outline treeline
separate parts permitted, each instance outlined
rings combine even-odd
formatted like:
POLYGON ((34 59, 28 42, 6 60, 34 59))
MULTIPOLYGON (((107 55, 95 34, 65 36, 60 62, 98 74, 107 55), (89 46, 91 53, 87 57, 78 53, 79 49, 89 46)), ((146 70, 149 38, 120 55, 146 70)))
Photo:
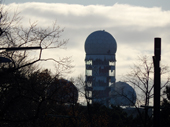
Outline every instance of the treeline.
MULTIPOLYGON (((130 115, 125 112, 123 108, 116 106, 107 107, 101 104, 96 103, 92 105, 88 103, 84 105, 77 103, 78 97, 78 92, 75 86, 70 82, 64 79, 54 76, 51 72, 47 70, 37 71, 30 72, 24 69, 19 71, 14 71, 10 68, 6 68, 1 65, 0 76, 0 82, 1 80, 0 89, 0 125, 4 127, 6 126, 9 127, 29 127, 36 126, 49 127, 53 126, 62 127, 116 127, 149 127, 153 125, 153 117, 147 121, 147 125, 141 121, 141 115, 133 116, 133 114, 130 115)), ((167 97, 164 100, 162 104, 161 115, 161 127, 168 127, 170 124, 170 88, 167 86, 165 93, 167 97)), ((146 115, 142 112, 142 118, 146 115)))

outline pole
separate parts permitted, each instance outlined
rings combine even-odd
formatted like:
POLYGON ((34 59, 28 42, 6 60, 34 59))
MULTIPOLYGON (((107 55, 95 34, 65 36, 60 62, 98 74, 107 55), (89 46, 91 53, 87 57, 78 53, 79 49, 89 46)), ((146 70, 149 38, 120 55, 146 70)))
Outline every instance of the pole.
POLYGON ((154 127, 160 127, 160 80, 161 82, 160 77, 160 68, 161 52, 161 38, 155 38, 154 41, 154 54, 153 58, 154 66, 154 118, 153 123, 154 121, 154 127))
POLYGON ((43 49, 40 47, 12 47, 8 48, 0 48, 0 50, 12 51, 25 50, 30 50, 43 49))

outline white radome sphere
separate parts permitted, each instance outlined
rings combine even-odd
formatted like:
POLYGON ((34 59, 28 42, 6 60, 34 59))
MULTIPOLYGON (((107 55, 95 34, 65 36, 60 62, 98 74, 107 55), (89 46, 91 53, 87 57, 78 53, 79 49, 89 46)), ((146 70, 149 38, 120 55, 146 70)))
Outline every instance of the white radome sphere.
POLYGON ((116 81, 115 86, 111 86, 111 90, 110 95, 111 99, 110 103, 113 105, 126 106, 133 106, 135 104, 136 100, 136 93, 134 89, 128 84, 124 82, 117 82, 116 81))
POLYGON ((115 54, 117 49, 117 46, 116 41, 113 36, 109 33, 103 30, 104 31, 96 31, 90 34, 87 38, 85 42, 85 50, 86 54, 91 55, 104 55, 115 54))

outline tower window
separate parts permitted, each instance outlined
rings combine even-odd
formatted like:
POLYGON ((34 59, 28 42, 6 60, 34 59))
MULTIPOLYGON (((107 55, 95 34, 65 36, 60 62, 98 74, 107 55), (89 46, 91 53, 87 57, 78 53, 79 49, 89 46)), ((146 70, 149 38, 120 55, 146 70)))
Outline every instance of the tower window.
POLYGON ((92 60, 87 60, 86 63, 86 65, 92 65, 92 60))
POLYGON ((89 98, 93 97, 92 96, 92 91, 86 91, 86 96, 89 98))
POLYGON ((92 91, 89 91, 89 97, 92 97, 92 91))
POLYGON ((115 76, 115 70, 109 70, 109 76, 115 76))
POLYGON ((87 86, 90 87, 92 87, 92 82, 87 82, 87 86))
POLYGON ((109 61, 109 65, 111 66, 115 66, 115 62, 111 61, 109 61))
POLYGON ((92 76, 92 70, 86 70, 86 75, 88 76, 92 76))

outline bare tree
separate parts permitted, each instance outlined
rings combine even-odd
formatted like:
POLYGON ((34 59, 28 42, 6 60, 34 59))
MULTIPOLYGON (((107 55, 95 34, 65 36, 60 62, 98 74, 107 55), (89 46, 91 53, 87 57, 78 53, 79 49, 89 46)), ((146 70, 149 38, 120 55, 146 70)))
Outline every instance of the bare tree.
POLYGON ((39 46, 42 47, 39 51, 11 51, 9 52, 1 50, 0 55, 8 58, 13 62, 9 63, 0 63, 0 100, 1 104, 0 109, 0 126, 10 125, 23 126, 37 126, 43 123, 45 111, 47 110, 47 99, 45 95, 45 91, 47 87, 51 83, 53 79, 57 77, 63 72, 69 71, 73 67, 71 63, 71 57, 67 57, 55 59, 51 57, 44 59, 42 57, 44 50, 51 49, 55 49, 64 48, 68 42, 67 40, 60 41, 60 37, 64 30, 57 26, 56 22, 53 23, 51 27, 44 28, 38 27, 37 22, 31 23, 30 21, 30 26, 27 28, 21 25, 21 18, 18 13, 14 13, 14 14, 11 18, 6 11, 1 4, 0 9, 1 18, 0 26, 1 30, 0 43, 0 48, 23 47, 39 46), (58 68, 57 68, 59 72, 51 78, 51 74, 39 71, 39 68, 35 65, 44 61, 53 61, 58 68), (37 120, 40 123, 36 124, 37 120), (28 111, 31 110, 31 112, 28 111))
MULTIPOLYGON (((129 73, 126 75, 124 77, 125 82, 129 83, 135 89, 137 94, 137 98, 136 107, 138 107, 142 105, 145 109, 145 113, 144 119, 145 127, 148 126, 149 123, 148 122, 149 118, 148 113, 148 107, 149 109, 152 105, 153 104, 151 100, 153 98, 154 94, 153 95, 154 84, 153 80, 154 72, 153 61, 151 60, 146 56, 141 56, 143 57, 139 57, 139 63, 135 64, 134 65, 129 73)), ((161 65, 161 76, 163 80, 161 83, 161 90, 163 90, 164 89, 166 85, 170 84, 170 79, 167 75, 167 74, 169 71, 168 66, 161 65)))
POLYGON ((71 69, 73 67, 71 64, 71 57, 58 58, 58 59, 51 58, 43 59, 42 56, 44 50, 51 49, 65 48, 66 44, 67 44, 68 40, 63 40, 61 41, 59 40, 62 32, 65 30, 63 29, 62 29, 54 22, 51 27, 44 28, 38 27, 36 22, 32 23, 30 21, 30 27, 28 28, 23 27, 20 23, 21 18, 19 17, 18 13, 15 12, 12 18, 8 16, 7 10, 6 12, 3 7, 2 5, 0 12, 1 10, 1 20, 0 25, 2 32, 2 33, 0 41, 1 48, 5 48, 16 47, 20 47, 39 46, 43 48, 41 49, 40 49, 38 54, 34 52, 32 54, 31 52, 26 50, 24 51, 20 51, 4 52, 6 51, 0 52, 1 56, 7 57, 8 58, 12 60, 12 62, 11 66, 16 69, 19 69, 36 63, 44 61, 50 61, 50 60, 54 62, 58 65, 60 65, 60 68, 64 68, 65 70, 71 69), (36 57, 32 57, 32 56, 36 54, 36 57))

